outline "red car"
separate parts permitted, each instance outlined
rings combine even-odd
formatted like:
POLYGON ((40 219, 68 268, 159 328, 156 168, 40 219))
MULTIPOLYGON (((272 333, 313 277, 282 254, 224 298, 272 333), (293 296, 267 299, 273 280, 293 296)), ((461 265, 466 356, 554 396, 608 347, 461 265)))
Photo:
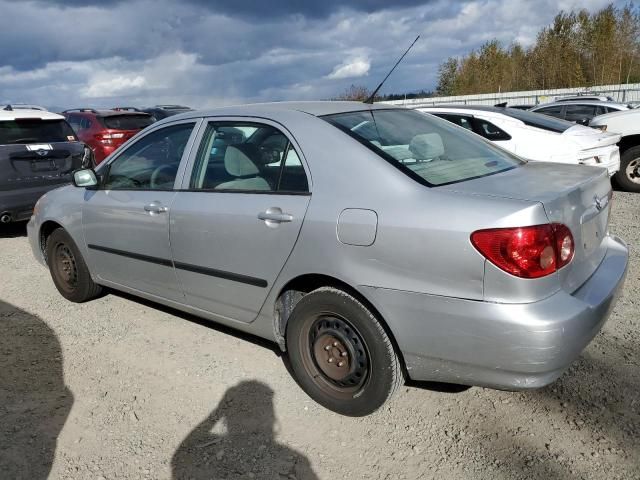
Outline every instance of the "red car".
POLYGON ((142 129, 152 124, 154 120, 152 116, 146 113, 121 110, 97 110, 84 108, 78 109, 66 110, 62 113, 75 131, 79 140, 87 144, 94 152, 96 165, 102 161, 122 144, 142 129))

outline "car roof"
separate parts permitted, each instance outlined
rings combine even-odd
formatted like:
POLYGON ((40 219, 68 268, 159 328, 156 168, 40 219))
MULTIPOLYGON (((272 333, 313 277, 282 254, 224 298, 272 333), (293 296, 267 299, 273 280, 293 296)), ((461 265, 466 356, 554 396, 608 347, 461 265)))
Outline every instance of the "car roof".
POLYGON ((17 119, 30 118, 35 118, 43 120, 62 120, 65 118, 63 116, 52 112, 42 110, 30 109, 23 109, 22 108, 8 111, 6 110, 0 109, 0 121, 9 121, 17 119))
POLYGON ((575 99, 575 100, 558 101, 541 104, 535 106, 536 109, 551 106, 574 105, 583 105, 606 106, 627 108, 629 107, 625 104, 613 101, 586 100, 575 99))
POLYGON ((434 109, 455 110, 476 111, 480 111, 496 113, 505 114, 505 111, 508 111, 509 107, 499 107, 484 105, 471 105, 449 104, 441 104, 437 105, 424 107, 418 107, 418 110, 430 110, 434 109))
POLYGON ((89 108, 81 108, 77 109, 69 109, 62 112, 64 114, 89 114, 96 115, 102 117, 129 115, 150 116, 148 113, 139 111, 121 110, 97 110, 89 108))
POLYGON ((369 104, 361 102, 351 101, 302 101, 300 102, 281 102, 249 104, 223 107, 208 110, 198 111, 192 111, 171 117, 172 121, 179 119, 196 118, 206 116, 221 116, 226 115, 233 116, 240 115, 257 116, 285 111, 296 111, 306 113, 315 116, 319 116, 360 111, 373 110, 404 109, 404 107, 394 105, 382 104, 369 104))

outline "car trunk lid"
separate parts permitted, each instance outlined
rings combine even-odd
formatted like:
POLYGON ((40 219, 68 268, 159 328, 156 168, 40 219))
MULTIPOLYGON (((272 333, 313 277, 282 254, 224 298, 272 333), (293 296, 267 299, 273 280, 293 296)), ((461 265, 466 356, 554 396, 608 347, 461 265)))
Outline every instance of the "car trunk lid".
POLYGON ((569 264, 557 271, 562 287, 571 293, 578 288, 591 276, 606 254, 606 247, 603 241, 608 229, 610 210, 611 186, 606 170, 595 167, 566 165, 531 162, 521 167, 490 176, 437 188, 465 194, 507 198, 539 202, 543 205, 546 215, 551 223, 562 223, 571 230, 575 245, 575 256, 569 264))

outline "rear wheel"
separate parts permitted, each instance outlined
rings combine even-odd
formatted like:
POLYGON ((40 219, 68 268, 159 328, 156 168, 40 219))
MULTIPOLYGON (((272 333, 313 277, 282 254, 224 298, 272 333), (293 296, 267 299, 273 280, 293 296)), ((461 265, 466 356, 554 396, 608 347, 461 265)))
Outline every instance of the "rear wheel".
POLYGON ((102 293, 102 287, 93 282, 87 266, 79 250, 70 235, 63 228, 58 228, 51 233, 47 240, 46 247, 47 261, 53 281, 60 294, 72 302, 81 303, 97 297, 102 293))
POLYGON ((624 151, 621 156, 620 169, 615 175, 615 179, 618 184, 623 190, 631 192, 640 192, 640 146, 635 146, 624 151))
POLYGON ((296 380, 309 396, 325 407, 338 413, 351 416, 362 416, 372 413, 385 403, 404 380, 400 363, 391 341, 380 322, 364 305, 351 295, 338 289, 324 287, 305 295, 297 304, 289 318, 286 337, 289 360, 296 380))

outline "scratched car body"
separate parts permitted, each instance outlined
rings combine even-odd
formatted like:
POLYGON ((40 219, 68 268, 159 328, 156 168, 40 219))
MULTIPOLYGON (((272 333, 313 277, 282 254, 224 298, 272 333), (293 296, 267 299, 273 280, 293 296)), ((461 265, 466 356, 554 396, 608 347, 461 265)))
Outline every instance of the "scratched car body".
POLYGON ((27 228, 34 254, 49 270, 60 293, 76 303, 96 297, 104 286, 128 292, 276 342, 287 355, 294 377, 311 398, 345 415, 365 415, 379 408, 406 378, 517 390, 541 387, 555 380, 601 329, 623 284, 628 260, 626 244, 608 232, 611 188, 606 170, 593 167, 525 162, 465 130, 428 114, 392 107, 349 102, 310 102, 251 105, 184 114, 153 124, 124 145, 95 170, 79 170, 74 177, 75 185, 56 190, 41 199, 27 228))

